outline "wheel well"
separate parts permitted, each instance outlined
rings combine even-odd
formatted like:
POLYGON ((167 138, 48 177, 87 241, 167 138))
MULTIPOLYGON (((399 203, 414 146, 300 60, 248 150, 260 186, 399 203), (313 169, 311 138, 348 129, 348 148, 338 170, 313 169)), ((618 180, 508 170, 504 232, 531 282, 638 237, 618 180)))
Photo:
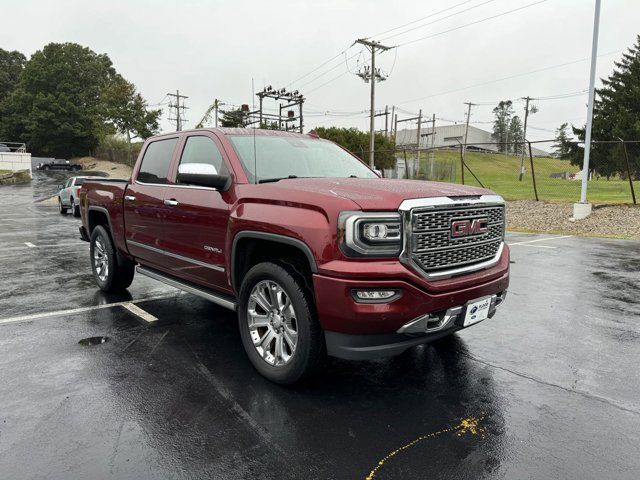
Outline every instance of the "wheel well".
POLYGON ((89 233, 89 237, 93 231, 95 227, 100 225, 106 228, 107 231, 109 232, 110 229, 109 220, 106 213, 101 211, 93 210, 89 210, 88 215, 88 224, 89 230, 88 235, 89 233))
POLYGON ((268 261, 275 263, 284 264, 292 268, 301 278, 310 292, 313 292, 312 277, 312 269, 307 256, 302 249, 296 246, 274 241, 256 238, 241 238, 236 244, 234 250, 233 279, 233 288, 238 293, 244 277, 249 270, 254 266, 260 263, 268 261))

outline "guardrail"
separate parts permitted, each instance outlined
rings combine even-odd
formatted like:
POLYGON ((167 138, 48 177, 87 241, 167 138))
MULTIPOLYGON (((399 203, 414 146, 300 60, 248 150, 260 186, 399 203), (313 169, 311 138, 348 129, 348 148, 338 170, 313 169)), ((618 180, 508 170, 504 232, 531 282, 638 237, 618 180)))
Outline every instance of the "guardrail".
POLYGON ((0 141, 0 152, 26 153, 27 152, 25 143, 15 142, 10 142, 0 141), (7 147, 5 148, 2 147, 7 147))

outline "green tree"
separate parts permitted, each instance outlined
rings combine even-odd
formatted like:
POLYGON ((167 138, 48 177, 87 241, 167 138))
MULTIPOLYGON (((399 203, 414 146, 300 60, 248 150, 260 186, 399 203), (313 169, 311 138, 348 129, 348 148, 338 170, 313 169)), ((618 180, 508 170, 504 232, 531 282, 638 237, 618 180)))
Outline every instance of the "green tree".
POLYGON ((221 110, 222 117, 220 119, 220 125, 223 127, 237 128, 238 127, 244 127, 245 116, 244 112, 240 109, 234 109, 230 110, 221 110))
POLYGON ((36 53, 27 61, 15 87, 6 100, 0 106, 0 137, 25 142, 33 153, 51 156, 69 157, 89 154, 106 135, 128 129, 138 136, 147 136, 157 129, 158 111, 148 111, 144 100, 135 92, 135 88, 118 75, 107 54, 98 54, 87 48, 73 43, 50 43, 36 53))
POLYGON ((506 100, 504 101, 500 101, 498 105, 493 109, 494 116, 493 133, 492 137, 498 143, 497 147, 499 152, 506 152, 507 146, 507 136, 509 132, 509 128, 514 112, 511 100, 506 100))
POLYGON ((8 51, 0 48, 0 104, 6 100, 17 84, 23 69, 26 62, 26 57, 21 53, 17 51, 8 51))
POLYGON ((512 152, 517 155, 522 153, 524 146, 523 142, 524 140, 523 124, 519 116, 516 115, 510 120, 508 130, 508 145, 505 145, 505 150, 507 153, 512 152))
POLYGON ((125 134, 130 144, 132 134, 137 137, 145 139, 157 133, 159 126, 159 120, 162 110, 149 110, 147 102, 136 90, 135 85, 127 81, 117 73, 115 77, 103 90, 101 100, 104 106, 106 120, 119 133, 125 134))
MULTIPOLYGON (((639 35, 634 46, 628 49, 616 63, 614 70, 608 78, 602 80, 603 88, 596 90, 597 96, 595 103, 592 130, 592 140, 640 140, 640 35, 639 35)), ((626 162, 622 145, 614 143, 602 144, 594 143, 591 148, 590 161, 590 171, 607 178, 619 174, 626 175, 626 162)), ((640 144, 627 144, 633 178, 640 178, 640 144)), ((567 155, 573 164, 582 166, 584 152, 582 147, 572 144, 567 155)), ((580 141, 585 141, 585 128, 574 128, 573 131, 580 141)))
MULTIPOLYGON (((366 163, 368 163, 368 155, 370 136, 369 132, 364 132, 355 128, 319 127, 314 130, 321 137, 333 141, 353 153, 366 163)), ((395 142, 382 134, 376 134, 374 138, 375 148, 375 165, 377 169, 394 168, 396 160, 394 153, 395 147, 395 142)))
POLYGON ((565 122, 561 124, 559 128, 556 130, 555 141, 553 145, 553 156, 557 158, 564 159, 568 158, 570 151, 570 141, 568 132, 569 124, 565 122))

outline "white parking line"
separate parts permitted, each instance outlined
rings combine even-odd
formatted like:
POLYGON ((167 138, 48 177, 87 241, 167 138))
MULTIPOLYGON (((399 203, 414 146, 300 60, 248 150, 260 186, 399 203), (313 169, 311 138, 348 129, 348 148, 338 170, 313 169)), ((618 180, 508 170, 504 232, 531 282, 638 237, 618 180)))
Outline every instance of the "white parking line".
POLYGON ((123 307, 135 315, 141 318, 145 321, 149 323, 155 322, 159 319, 156 317, 137 306, 133 302, 123 303, 122 307, 123 307))
POLYGON ((116 302, 108 304, 98 305, 86 307, 48 312, 44 312, 35 314, 11 317, 0 319, 0 325, 23 322, 56 316, 69 315, 110 308, 118 306, 128 308, 125 306, 135 303, 170 298, 181 295, 181 291, 177 293, 165 294, 147 297, 131 301, 116 302))
POLYGON ((24 242, 25 245, 30 248, 36 248, 36 245, 32 244, 34 243, 28 242, 24 242))
POLYGON ((508 243, 509 246, 523 245, 540 242, 546 241, 550 241, 568 238, 572 237, 572 235, 567 235, 563 236, 559 236, 544 238, 527 241, 511 243, 508 243))

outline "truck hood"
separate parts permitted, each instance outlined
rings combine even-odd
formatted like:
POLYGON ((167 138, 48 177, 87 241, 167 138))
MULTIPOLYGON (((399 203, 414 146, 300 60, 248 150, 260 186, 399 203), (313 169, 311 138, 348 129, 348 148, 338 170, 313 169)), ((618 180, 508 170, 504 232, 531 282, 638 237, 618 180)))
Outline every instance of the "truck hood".
POLYGON ((351 200, 365 210, 397 210, 403 200, 418 198, 449 197, 493 194, 489 189, 445 183, 411 180, 388 179, 338 178, 298 178, 281 180, 270 185, 292 191, 311 194, 329 194, 351 200))

